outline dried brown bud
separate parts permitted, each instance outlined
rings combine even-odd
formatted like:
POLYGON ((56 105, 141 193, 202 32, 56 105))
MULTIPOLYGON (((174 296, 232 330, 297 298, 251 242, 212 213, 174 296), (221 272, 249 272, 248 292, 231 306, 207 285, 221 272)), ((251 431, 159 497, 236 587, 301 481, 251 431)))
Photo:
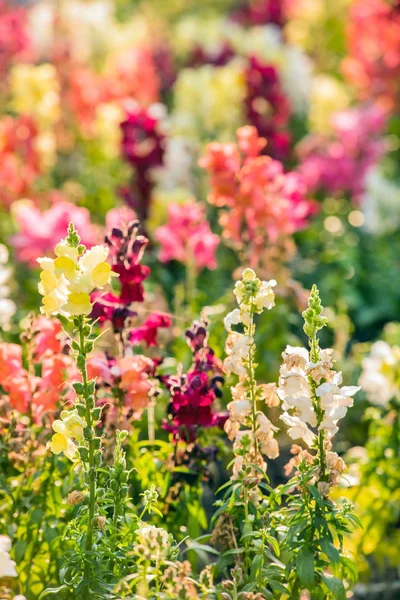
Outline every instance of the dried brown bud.
POLYGON ((80 492, 81 491, 74 490, 74 491, 68 494, 67 500, 70 505, 74 506, 80 503, 84 498, 84 493, 80 492))
POLYGON ((98 516, 97 515, 96 520, 97 525, 102 532, 106 531, 105 530, 106 522, 107 520, 105 516, 98 516))

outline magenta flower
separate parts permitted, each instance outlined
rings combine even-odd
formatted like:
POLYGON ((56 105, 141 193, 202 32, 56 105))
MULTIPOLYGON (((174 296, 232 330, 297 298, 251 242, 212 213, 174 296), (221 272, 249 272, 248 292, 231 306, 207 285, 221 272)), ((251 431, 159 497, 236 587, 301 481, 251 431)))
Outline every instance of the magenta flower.
POLYGON ((136 345, 143 341, 148 346, 157 346, 158 342, 157 340, 158 330, 161 328, 169 328, 172 324, 171 317, 167 314, 154 312, 144 322, 142 325, 132 330, 129 335, 129 339, 132 344, 136 345))
POLYGON ((386 122, 387 116, 383 109, 376 105, 371 105, 336 113, 332 119, 333 133, 332 137, 323 137, 311 136, 305 139, 298 147, 301 163, 298 169, 310 191, 322 189, 334 195, 338 194, 349 193, 354 201, 358 202, 363 191, 365 179, 369 169, 377 163, 385 151, 385 144, 382 136, 386 122))
POLYGON ((162 262, 168 262, 172 260, 176 260, 185 264, 194 263, 199 271, 204 268, 215 269, 217 265, 215 253, 219 243, 219 237, 211 231, 210 225, 206 219, 203 206, 192 201, 186 204, 171 204, 168 208, 168 220, 167 224, 157 229, 155 236, 161 247, 159 257, 162 262))

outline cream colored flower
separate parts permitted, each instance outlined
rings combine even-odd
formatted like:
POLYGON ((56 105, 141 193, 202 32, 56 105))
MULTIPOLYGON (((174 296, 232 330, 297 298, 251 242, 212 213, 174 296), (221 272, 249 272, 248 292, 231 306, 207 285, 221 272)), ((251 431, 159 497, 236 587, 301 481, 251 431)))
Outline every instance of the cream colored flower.
POLYGON ((16 567, 16 563, 10 558, 11 542, 10 537, 2 535, 0 537, 0 578, 5 577, 17 577, 16 567))

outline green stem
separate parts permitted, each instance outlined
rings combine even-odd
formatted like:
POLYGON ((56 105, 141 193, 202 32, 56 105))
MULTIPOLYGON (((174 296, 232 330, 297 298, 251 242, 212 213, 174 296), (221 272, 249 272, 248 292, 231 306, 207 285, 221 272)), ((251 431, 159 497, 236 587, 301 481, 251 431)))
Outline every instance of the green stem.
POLYGON ((255 344, 254 339, 254 312, 252 307, 250 314, 250 323, 249 327, 250 339, 250 345, 248 359, 249 390, 251 402, 251 412, 252 428, 256 463, 257 465, 258 449, 258 441, 256 436, 257 422, 257 400, 255 390, 254 363, 255 344))
POLYGON ((96 498, 97 476, 95 461, 95 452, 94 441, 95 433, 92 412, 92 402, 90 399, 90 393, 88 385, 88 379, 86 363, 87 357, 85 338, 84 331, 85 319, 82 315, 79 320, 78 332, 79 334, 79 353, 84 359, 79 366, 84 390, 84 399, 86 408, 85 415, 86 423, 90 432, 88 442, 88 468, 87 473, 89 485, 89 495, 88 518, 87 529, 85 543, 85 551, 90 552, 92 548, 93 542, 94 522, 93 524, 96 508, 96 498))
POLYGON ((186 270, 186 300, 188 315, 188 320, 192 320, 192 316, 195 312, 195 303, 197 292, 197 271, 196 266, 195 257, 191 255, 188 260, 186 270))

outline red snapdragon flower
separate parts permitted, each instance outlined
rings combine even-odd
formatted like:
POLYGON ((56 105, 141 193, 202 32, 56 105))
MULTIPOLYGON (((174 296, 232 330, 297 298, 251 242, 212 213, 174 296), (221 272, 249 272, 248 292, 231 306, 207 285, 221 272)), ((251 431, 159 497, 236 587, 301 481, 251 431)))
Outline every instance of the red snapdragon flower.
POLYGON ((110 248, 110 255, 113 271, 118 274, 121 287, 119 298, 121 304, 127 305, 133 302, 143 302, 143 287, 142 282, 150 275, 150 268, 140 263, 145 249, 148 243, 148 239, 142 235, 138 235, 139 221, 132 221, 125 229, 113 228, 109 234, 105 237, 105 242, 110 248))
POLYGON ((154 312, 144 322, 142 325, 131 330, 129 337, 130 342, 134 345, 138 344, 143 341, 145 342, 147 346, 157 346, 157 340, 158 330, 161 328, 166 328, 172 325, 171 317, 167 314, 154 312))
POLYGON ((220 386, 223 381, 221 363, 215 356, 213 350, 207 346, 207 334, 204 325, 196 323, 186 334, 190 346, 193 352, 193 361, 192 366, 186 374, 181 376, 172 376, 160 377, 162 381, 171 394, 171 400, 168 411, 170 416, 163 424, 163 428, 173 433, 176 440, 182 438, 188 441, 194 441, 198 427, 223 427, 229 413, 216 412, 213 408, 214 401, 221 395, 220 386))

